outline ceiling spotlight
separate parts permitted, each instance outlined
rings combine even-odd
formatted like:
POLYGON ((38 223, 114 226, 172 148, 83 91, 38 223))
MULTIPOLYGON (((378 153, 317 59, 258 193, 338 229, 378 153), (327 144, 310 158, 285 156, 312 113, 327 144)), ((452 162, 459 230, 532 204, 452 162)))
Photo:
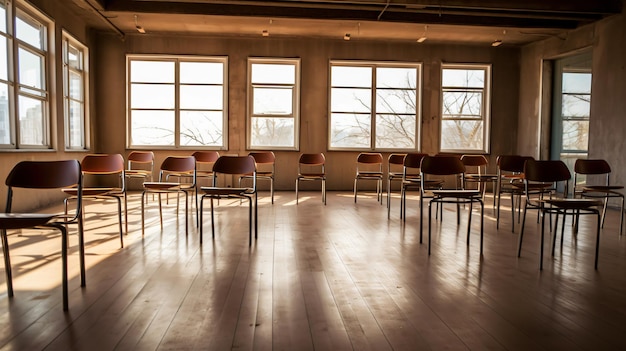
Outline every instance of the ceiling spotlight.
POLYGON ((491 46, 496 47, 500 46, 502 44, 502 40, 498 39, 494 41, 491 44, 491 46))
POLYGON ((267 30, 263 30, 262 32, 262 36, 264 37, 268 37, 269 35, 269 31, 267 30))
POLYGON ((144 28, 142 26, 138 25, 138 16, 136 15, 134 15, 135 25, 136 30, 140 33, 143 34, 147 33, 146 32, 144 28))
POLYGON ((427 40, 427 34, 428 26, 426 25, 425 24, 424 31, 423 35, 419 38, 417 40, 418 43, 422 43, 427 40))
POLYGON ((346 33, 343 38, 345 41, 349 41, 351 38, 351 37, 350 33, 346 33))

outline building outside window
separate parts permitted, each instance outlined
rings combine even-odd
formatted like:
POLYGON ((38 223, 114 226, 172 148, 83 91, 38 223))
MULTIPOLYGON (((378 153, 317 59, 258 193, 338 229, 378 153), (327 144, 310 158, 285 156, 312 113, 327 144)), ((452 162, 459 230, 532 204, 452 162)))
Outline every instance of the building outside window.
POLYGON ((490 65, 479 65, 443 64, 442 69, 442 105, 440 150, 446 152, 489 153, 490 103, 490 65))
POLYGON ((88 134, 89 128, 87 108, 88 74, 87 66, 88 60, 88 48, 64 31, 63 34, 63 56, 64 100, 65 122, 65 147, 69 150, 83 150, 88 148, 88 134))
POLYGON ((300 59, 270 58, 248 58, 248 107, 247 130, 247 149, 257 149, 274 150, 278 149, 293 150, 299 150, 300 77, 300 59))
POLYGON ((356 62, 354 61, 331 61, 330 114, 329 149, 416 151, 419 147, 419 126, 421 106, 421 64, 416 63, 356 62))
POLYGON ((0 148, 11 149, 38 149, 51 147, 49 104, 50 93, 48 89, 49 59, 48 47, 50 46, 48 34, 53 33, 52 24, 46 17, 27 3, 22 1, 0 3, 0 148))
POLYGON ((227 149, 227 57, 129 55, 127 58, 128 66, 128 146, 135 148, 149 147, 227 149))

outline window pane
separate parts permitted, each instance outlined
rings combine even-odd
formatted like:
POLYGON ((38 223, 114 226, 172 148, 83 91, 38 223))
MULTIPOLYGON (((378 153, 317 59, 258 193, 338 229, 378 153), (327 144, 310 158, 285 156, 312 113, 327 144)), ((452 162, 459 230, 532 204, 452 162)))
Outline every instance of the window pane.
POLYGON ((359 87, 370 88, 372 85, 372 67, 356 67, 336 66, 331 67, 331 86, 336 87, 359 87))
POLYGON ((30 87, 38 89, 43 89, 42 69, 43 61, 42 57, 26 50, 20 47, 19 52, 18 61, 19 71, 19 79, 21 84, 30 87))
POLYGON ((222 86, 207 86, 195 85, 191 86, 187 85, 182 85, 180 88, 180 109, 222 109, 223 105, 223 90, 222 86))
POLYGON ((592 76, 591 73, 563 73, 562 82, 562 92, 566 93, 591 94, 591 80, 592 76))
POLYGON ((83 108, 83 104, 76 101, 70 101, 69 106, 68 127, 69 147, 74 148, 78 147, 81 148, 85 146, 84 133, 83 117, 84 113, 83 108))
POLYGON ((371 118, 369 114, 341 114, 333 113, 331 116, 331 147, 370 148, 371 138, 371 118))
POLYGON ((135 84, 132 84, 131 89, 131 108, 142 108, 165 109, 174 109, 175 103, 174 85, 135 84))
POLYGON ((413 68, 396 68, 378 67, 376 73, 377 71, 377 81, 376 86, 379 88, 409 88, 416 89, 417 69, 413 68))
POLYGON ((204 62, 180 62, 180 84, 189 84, 193 83, 200 84, 223 84, 223 72, 224 68, 222 63, 204 62))
POLYGON ((68 66, 76 70, 81 70, 82 68, 82 53, 79 49, 68 43, 67 56, 67 60, 68 66))
POLYGON ((221 112, 201 111, 181 111, 181 132, 180 141, 181 145, 216 146, 221 146, 223 143, 223 115, 221 112))
POLYGON ((275 115, 291 115, 293 112, 293 87, 281 88, 267 88, 253 87, 253 94, 254 98, 253 105, 253 114, 258 115, 268 114, 275 115))
POLYGON ((562 95, 562 113, 563 117, 590 117, 590 101, 591 95, 575 95, 562 95))
POLYGON ((485 84, 485 70, 481 69, 443 69, 442 78, 442 85, 445 87, 463 87, 480 88, 484 88, 485 84))
POLYGON ((131 145, 150 145, 173 146, 175 142, 174 134, 175 128, 175 115, 173 111, 132 111, 131 120, 132 120, 131 131, 131 145))
POLYGON ((563 121, 563 150, 573 151, 576 150, 587 151, 588 146, 589 126, 589 121, 563 121))
POLYGON ((415 136, 416 128, 416 116, 403 116, 383 114, 381 115, 377 115, 376 126, 376 148, 386 148, 391 149, 395 148, 404 149, 412 149, 416 147, 416 140, 415 136))
POLYGON ((1 3, 0 6, 0 32, 5 33, 7 32, 7 21, 6 17, 7 15, 6 8, 4 3, 1 3))
POLYGON ((69 97, 73 99, 79 100, 83 101, 82 75, 75 72, 70 72, 69 77, 69 97))
POLYGON ((11 128, 9 112, 8 91, 8 86, 5 84, 0 84, 0 144, 7 145, 11 143, 11 128))
POLYGON ((4 80, 8 80, 8 69, 7 42, 7 38, 3 36, 0 36, 0 79, 4 80))
POLYGON ((294 147, 294 118, 275 118, 253 117, 251 121, 251 146, 256 147, 294 147))
POLYGON ((416 90, 385 90, 379 89, 377 92, 377 98, 376 111, 379 113, 415 114, 416 110, 416 90))
POLYGON ((43 101, 23 96, 19 96, 19 109, 20 131, 20 143, 26 145, 45 145, 44 134, 43 101))
POLYGON ((38 49, 43 50, 42 40, 43 36, 43 26, 39 23, 23 15, 19 15, 16 19, 16 38, 33 46, 38 49))
POLYGON ((465 117, 482 118, 481 114, 482 93, 478 92, 467 92, 459 91, 455 92, 447 91, 443 95, 443 113, 444 117, 465 117))
POLYGON ((482 121, 452 120, 443 120, 442 124, 441 149, 472 150, 483 150, 483 125, 482 121))
POLYGON ((371 111, 371 89, 332 88, 331 93, 331 112, 358 112, 362 113, 371 111))
POLYGON ((175 83, 175 62, 153 61, 141 61, 133 60, 130 64, 131 82, 156 83, 175 83))
POLYGON ((295 72, 296 66, 293 64, 252 64, 252 74, 251 78, 253 83, 276 84, 295 84, 295 72))

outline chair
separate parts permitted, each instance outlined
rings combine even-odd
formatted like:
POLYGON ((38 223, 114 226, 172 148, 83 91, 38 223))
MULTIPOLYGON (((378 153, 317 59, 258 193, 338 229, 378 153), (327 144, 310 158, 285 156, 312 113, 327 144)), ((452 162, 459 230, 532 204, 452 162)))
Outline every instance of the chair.
POLYGON ((511 195, 511 208, 512 218, 511 231, 514 232, 515 216, 515 200, 517 197, 518 203, 518 213, 521 206, 521 197, 524 192, 524 185, 523 180, 524 176, 523 172, 525 163, 527 159, 533 159, 529 157, 517 155, 502 155, 497 157, 497 174, 495 195, 497 199, 496 210, 496 228, 499 229, 501 197, 501 193, 507 193, 511 195))
POLYGON ((0 233, 2 241, 8 296, 13 298, 14 294, 13 289, 7 230, 30 228, 55 228, 61 232, 62 283, 63 297, 63 310, 68 310, 68 236, 66 225, 71 224, 78 224, 79 254, 81 286, 86 284, 84 242, 82 210, 82 179, 80 163, 76 160, 64 160, 62 161, 23 161, 17 164, 10 172, 6 179, 7 191, 7 201, 4 213, 0 213, 0 233), (32 189, 59 189, 76 185, 76 200, 77 205, 74 214, 68 215, 62 215, 47 213, 11 213, 14 195, 17 188, 32 189))
MULTIPOLYGON (((125 178, 124 159, 121 154, 91 154, 84 157, 81 163, 82 174, 84 179, 91 178, 95 181, 103 177, 117 177, 117 187, 105 187, 101 186, 95 187, 83 187, 82 191, 83 203, 84 206, 84 199, 113 199, 117 200, 118 210, 119 231, 121 247, 124 248, 122 222, 122 199, 124 200, 126 231, 128 233, 128 217, 125 178)), ((69 200, 76 199, 78 190, 76 187, 62 189, 69 197, 65 199, 65 213, 67 214, 69 200)))
POLYGON ((326 206, 326 186, 325 163, 325 157, 323 153, 317 153, 315 154, 301 154, 298 163, 298 175, 296 179, 295 189, 296 191, 296 204, 298 204, 299 186, 299 181, 320 181, 322 186, 322 201, 326 206))
POLYGON ((609 198, 618 198, 620 201, 620 227, 619 234, 621 237, 624 218, 624 194, 618 191, 624 189, 624 186, 610 184, 610 178, 611 168, 607 161, 602 159, 576 159, 574 167, 575 174, 574 177, 574 197, 579 196, 585 198, 599 198, 603 199, 603 206, 601 226, 603 229, 609 198), (578 184, 580 175, 596 175, 605 176, 602 184, 597 184, 593 185, 587 184, 578 184))
MULTIPOLYGON (((401 189, 400 218, 403 218, 406 222, 406 195, 407 191, 412 190, 420 191, 420 197, 422 194, 421 189, 421 177, 420 172, 422 159, 429 154, 421 153, 408 153, 404 159, 401 189)), ((440 188, 443 183, 443 181, 439 179, 427 179, 424 183, 427 189, 435 189, 440 188)), ((422 204, 420 200, 420 206, 422 204)))
MULTIPOLYGON (((524 173, 524 187, 526 199, 523 213, 522 226, 519 236, 517 257, 520 257, 524 232, 526 216, 528 209, 537 209, 541 214, 540 263, 540 270, 543 269, 544 225, 546 213, 556 215, 554 234, 552 238, 552 256, 554 254, 559 215, 563 215, 563 231, 566 215, 571 215, 575 217, 574 233, 578 230, 577 219, 580 214, 591 214, 597 216, 597 225, 595 259, 595 270, 598 265, 598 257, 600 226, 601 221, 600 212, 596 207, 602 206, 603 202, 595 199, 567 198, 569 183, 571 176, 569 170, 563 161, 558 160, 540 161, 531 159, 525 162, 524 173), (532 197, 532 184, 539 184, 545 191, 547 183, 551 184, 552 192, 542 191, 537 193, 535 198, 532 197), (555 197, 558 182, 564 183, 564 189, 561 197, 555 197), (549 199, 544 197, 549 193, 549 199)), ((563 232, 562 232, 561 244, 563 241, 563 232)))
POLYGON ((387 200, 388 218, 390 217, 391 197, 391 185, 392 181, 398 181, 402 182, 403 175, 403 171, 404 159, 407 155, 403 153, 393 153, 389 155, 387 165, 387 200))
MULTIPOLYGON (((429 210, 428 225, 428 253, 430 256, 431 248, 431 208, 433 203, 439 204, 450 203, 457 204, 457 213, 460 204, 469 204, 467 239, 467 244, 469 247, 471 229, 472 207, 473 203, 479 203, 481 210, 480 219, 481 223, 480 228, 480 254, 483 255, 483 237, 484 215, 484 205, 482 199, 482 195, 479 190, 449 189, 437 189, 427 190, 427 185, 426 180, 428 175, 447 176, 454 176, 455 180, 464 173, 465 168, 460 158, 448 156, 440 156, 436 157, 426 156, 422 159, 421 166, 421 183, 422 195, 420 198, 420 244, 422 241, 422 201, 426 196, 425 192, 429 190, 431 199, 428 205, 429 210)), ((459 215, 457 215, 457 223, 459 223, 459 215)))
MULTIPOLYGON (((257 170, 256 171, 256 180, 263 179, 269 180, 270 184, 271 202, 273 205, 274 201, 274 185, 275 163, 275 154, 272 152, 250 152, 249 155, 253 157, 256 163, 257 170)), ((239 187, 241 187, 241 183, 242 179, 252 179, 252 174, 249 174, 240 176, 239 181, 239 187)))
MULTIPOLYGON (((185 226, 186 234, 188 234, 188 194, 195 194, 196 188, 196 179, 195 172, 196 164, 194 156, 168 156, 161 165, 158 182, 143 182, 142 203, 141 211, 142 213, 142 237, 145 232, 145 214, 144 216, 145 206, 144 199, 146 194, 150 193, 154 194, 158 194, 159 211, 161 230, 163 227, 162 209, 161 198, 161 194, 167 194, 174 193, 178 195, 182 192, 185 196, 185 226), (191 174, 192 181, 189 183, 173 182, 167 181, 170 173, 179 175, 183 173, 191 174)), ((178 201, 179 197, 177 195, 177 213, 178 211, 178 201)))
POLYGON ((200 221, 200 245, 203 241, 203 219, 202 221, 204 199, 209 197, 211 205, 211 221, 212 237, 215 238, 214 213, 214 199, 231 198, 248 199, 249 203, 249 245, 252 245, 252 222, 254 221, 254 226, 255 240, 257 237, 258 229, 257 220, 258 216, 257 197, 257 191, 256 166, 254 157, 250 155, 246 156, 221 156, 215 163, 213 167, 214 176, 213 181, 213 186, 209 187, 200 187, 203 194, 201 197, 199 213, 200 221), (252 186, 243 188, 221 187, 217 187, 217 181, 220 174, 225 176, 228 175, 248 175, 252 181, 252 186), (252 212, 254 206, 254 219, 252 212))
POLYGON ((154 157, 154 153, 150 151, 132 151, 128 156, 128 165, 125 171, 125 176, 132 179, 137 178, 141 179, 144 181, 152 181, 153 179, 154 157))
MULTIPOLYGON (((492 183, 494 193, 495 195, 496 183, 498 178, 497 174, 488 174, 487 172, 488 159, 483 155, 462 155, 461 160, 464 165, 466 170, 463 174, 462 178, 463 188, 467 190, 470 183, 475 183, 477 187, 482 193, 483 202, 484 201, 486 190, 486 183, 492 183), (469 172, 475 170, 475 173, 469 172)), ((493 204, 495 208, 496 201, 494 195, 493 204)))
POLYGON ((358 180, 372 180, 376 181, 376 189, 377 199, 382 205, 383 168, 382 170, 383 157, 381 153, 360 153, 357 157, 356 173, 354 183, 354 201, 357 202, 358 184, 358 180))

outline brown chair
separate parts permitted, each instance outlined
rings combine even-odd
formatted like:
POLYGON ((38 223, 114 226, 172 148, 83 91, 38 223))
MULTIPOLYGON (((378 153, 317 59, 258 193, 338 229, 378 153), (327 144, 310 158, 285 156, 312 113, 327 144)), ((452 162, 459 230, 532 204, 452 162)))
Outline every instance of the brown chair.
POLYGON ((200 221, 200 245, 203 241, 203 205, 205 198, 209 198, 211 205, 211 221, 212 237, 215 237, 214 203, 213 199, 231 198, 248 199, 249 203, 249 245, 252 245, 252 222, 254 221, 254 227, 255 238, 256 240, 258 231, 257 218, 258 220, 257 194, 256 163, 252 155, 247 156, 221 156, 215 163, 213 167, 214 176, 213 181, 213 186, 209 187, 200 187, 203 194, 201 197, 199 213, 200 221), (252 187, 240 187, 236 188, 230 187, 218 187, 217 183, 219 175, 228 176, 235 176, 248 175, 252 181, 252 187), (253 207, 254 209, 254 220, 253 218, 253 207))
POLYGON ((402 182, 403 176, 403 171, 404 159, 407 155, 404 153, 393 153, 389 155, 387 165, 387 200, 388 218, 390 217, 391 197, 391 182, 396 181, 402 182))
MULTIPOLYGON (((422 191, 421 174, 421 165, 422 159, 429 155, 424 153, 408 153, 404 159, 402 180, 401 189, 400 218, 403 218, 406 222, 406 197, 407 191, 413 190, 416 191, 420 191, 420 197, 424 195, 422 191)), ((426 179, 424 183, 426 190, 433 189, 439 189, 444 182, 440 179, 426 179)), ((421 198, 420 200, 420 206, 422 205, 421 198)))
POLYGON ((298 163, 298 175, 296 179, 295 189, 296 193, 296 204, 298 204, 299 186, 299 181, 320 181, 322 186, 322 201, 326 206, 326 185, 325 162, 325 157, 323 153, 317 153, 315 154, 301 154, 298 163))
POLYGON ((382 204, 383 171, 383 158, 381 153, 360 153, 357 157, 356 173, 354 181, 354 201, 357 202, 358 184, 358 180, 372 180, 376 181, 376 190, 377 200, 382 204))
MULTIPOLYGON (((473 203, 477 203, 481 206, 480 222, 480 255, 482 256, 483 250, 484 205, 482 199, 482 193, 478 190, 450 189, 440 189, 424 190, 428 187, 426 180, 429 175, 444 176, 455 176, 455 181, 462 175, 465 170, 463 163, 458 157, 444 156, 431 157, 426 155, 422 160, 421 165, 421 192, 420 203, 422 203, 424 197, 431 197, 428 206, 429 210, 428 225, 428 253, 430 256, 431 248, 431 208, 433 203, 439 204, 452 203, 457 204, 457 224, 459 221, 458 209, 460 204, 469 204, 468 224, 467 235, 467 244, 469 247, 471 229, 472 207, 473 203), (426 194, 427 190, 430 194, 426 194)), ((420 204, 420 244, 422 241, 422 210, 423 206, 420 204)))
POLYGON ((533 158, 519 155, 502 155, 497 157, 497 174, 495 195, 497 200, 496 203, 496 228, 499 229, 501 197, 502 193, 510 194, 511 198, 511 210, 512 218, 511 231, 514 233, 516 200, 518 204, 518 220, 521 207, 521 198, 524 192, 523 173, 525 161, 533 158))
MULTIPOLYGON (((575 224, 579 215, 589 214, 596 215, 597 221, 595 258, 594 266, 597 270, 598 262, 599 240, 601 219, 600 212, 596 207, 603 206, 602 201, 593 199, 567 198, 569 183, 571 176, 569 170, 563 161, 558 160, 540 161, 532 159, 526 161, 524 169, 524 187, 526 200, 524 207, 522 226, 519 236, 517 257, 520 257, 524 232, 526 216, 528 209, 537 209, 541 216, 540 261, 540 270, 543 269, 544 225, 546 214, 555 214, 556 218, 552 240, 552 255, 554 255, 559 215, 563 216, 561 244, 562 246, 565 220, 566 215, 573 215, 575 224), (543 191, 533 194, 532 183, 546 189, 546 184, 551 184, 552 192, 543 191), (563 183, 563 194, 559 197, 555 197, 558 182, 563 183)), ((577 232, 578 226, 574 224, 574 232, 577 232)))
POLYGON ((609 198, 617 198, 620 202, 620 224, 619 235, 622 235, 624 216, 624 194, 618 191, 625 189, 623 185, 610 185, 610 178, 611 168, 607 161, 602 159, 576 159, 574 167, 575 174, 574 177, 574 195, 586 198, 599 198, 603 199, 602 221, 601 226, 604 227, 605 219, 609 198), (586 184, 579 184, 579 178, 581 175, 588 176, 603 176, 604 180, 599 184, 589 184, 589 178, 586 184))
MULTIPOLYGON (((120 154, 91 154, 84 157, 81 163, 81 167, 84 180, 91 179, 95 182, 100 181, 105 181, 104 177, 115 177, 117 187, 91 186, 88 187, 84 186, 82 190, 83 204, 85 199, 99 199, 104 200, 109 199, 113 199, 117 200, 119 229, 121 247, 124 247, 123 237, 124 233, 122 226, 122 199, 124 200, 126 231, 128 233, 128 218, 125 180, 124 157, 120 154)), ((77 198, 78 189, 75 187, 61 189, 69 196, 65 200, 65 213, 67 214, 69 200, 73 200, 77 198)))
MULTIPOLYGON (((465 167, 465 171, 462 177, 463 188, 467 189, 470 184, 474 183, 482 193, 483 202, 484 200, 487 186, 487 183, 492 183, 492 188, 495 194, 496 182, 498 178, 497 174, 487 174, 488 159, 483 155, 462 155, 461 160, 465 167)), ((494 208, 496 201, 495 196, 494 196, 493 200, 494 208)))
MULTIPOLYGON (((249 155, 253 157, 256 163, 256 179, 258 180, 262 179, 269 180, 270 184, 271 202, 273 205, 274 201, 274 185, 275 163, 275 154, 270 151, 268 152, 250 152, 249 155)), ((240 176, 239 181, 239 187, 241 187, 241 181, 244 179, 252 179, 252 174, 240 176)))
POLYGON ((83 223, 82 212, 82 177, 80 163, 76 160, 65 160, 61 161, 22 161, 13 168, 6 179, 7 191, 7 201, 4 213, 0 213, 0 234, 2 241, 7 287, 7 293, 10 298, 14 296, 7 230, 31 228, 55 228, 61 232, 62 285, 63 295, 63 310, 68 310, 68 236, 66 225, 71 224, 78 224, 78 237, 81 286, 86 285, 83 223), (71 186, 76 186, 76 209, 73 214, 65 215, 46 213, 12 213, 13 200, 18 188, 29 189, 59 189, 71 186))
POLYGON ((133 151, 127 156, 128 165, 125 171, 125 175, 127 178, 134 179, 138 178, 144 181, 153 181, 154 157, 154 153, 150 151, 133 151))
POLYGON ((145 232, 145 203, 144 199, 147 193, 158 194, 159 213, 161 229, 163 228, 161 194, 177 194, 177 213, 178 211, 178 200, 181 193, 185 196, 185 224, 186 234, 188 234, 188 214, 189 210, 188 199, 188 194, 195 194, 196 188, 196 182, 195 169, 196 165, 194 156, 169 156, 161 164, 158 182, 144 182, 142 196, 142 236, 145 232), (183 173, 187 173, 191 175, 191 182, 185 183, 168 181, 168 174, 175 174, 179 175, 183 173))

